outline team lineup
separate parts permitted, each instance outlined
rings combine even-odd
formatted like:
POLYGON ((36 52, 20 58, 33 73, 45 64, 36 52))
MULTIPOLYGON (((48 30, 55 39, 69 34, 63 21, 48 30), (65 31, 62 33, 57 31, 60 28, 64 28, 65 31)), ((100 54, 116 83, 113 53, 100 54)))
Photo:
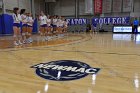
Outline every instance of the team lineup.
MULTIPOLYGON (((14 40, 14 45, 17 46, 25 44, 32 43, 33 41, 32 36, 32 32, 34 20, 34 18, 33 18, 31 13, 26 13, 26 10, 25 9, 21 9, 21 11, 19 8, 15 7, 13 10, 13 26, 14 36, 13 34, 14 40)), ((63 37, 66 32, 67 32, 68 24, 68 23, 65 18, 64 18, 60 16, 54 15, 56 16, 45 15, 43 11, 41 11, 39 17, 38 16, 39 24, 40 24, 39 27, 39 34, 42 40, 44 41, 48 41, 52 39, 52 38, 56 38, 59 37, 59 38, 63 37)))

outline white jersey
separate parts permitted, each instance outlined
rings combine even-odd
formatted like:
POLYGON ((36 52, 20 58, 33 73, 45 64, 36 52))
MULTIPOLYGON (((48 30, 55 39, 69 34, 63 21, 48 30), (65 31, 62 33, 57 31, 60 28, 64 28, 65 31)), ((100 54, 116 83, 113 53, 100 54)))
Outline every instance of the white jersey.
POLYGON ((27 17, 27 22, 29 23, 26 23, 30 26, 33 26, 33 23, 34 21, 32 17, 27 17))
POLYGON ((14 22, 15 23, 20 23, 22 21, 21 16, 20 14, 17 15, 15 14, 12 15, 14 22))
POLYGON ((60 27, 64 26, 64 21, 63 21, 60 19, 58 19, 57 23, 57 27, 60 27))
POLYGON ((64 26, 67 27, 68 27, 68 22, 66 21, 64 21, 64 26))
POLYGON ((43 15, 45 16, 40 16, 39 18, 40 22, 40 26, 41 25, 47 24, 47 16, 43 15))
POLYGON ((47 26, 51 26, 51 19, 47 19, 46 22, 47 22, 47 26))
POLYGON ((26 24, 27 22, 27 16, 23 14, 22 13, 21 17, 23 24, 26 24))
POLYGON ((61 27, 64 26, 64 21, 61 21, 60 24, 61 27))
POLYGON ((57 25, 57 23, 58 19, 53 19, 53 25, 57 25))

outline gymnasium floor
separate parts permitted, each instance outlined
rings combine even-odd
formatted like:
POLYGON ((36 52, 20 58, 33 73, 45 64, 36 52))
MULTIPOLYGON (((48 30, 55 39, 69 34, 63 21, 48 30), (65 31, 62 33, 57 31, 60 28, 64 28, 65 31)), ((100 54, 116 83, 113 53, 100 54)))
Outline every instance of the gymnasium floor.
POLYGON ((11 42, 12 41, 11 36, 0 37, 0 93, 140 93, 140 39, 140 35, 135 36, 130 34, 115 34, 106 33, 102 34, 70 34, 60 39, 55 39, 48 42, 44 42, 34 38, 38 36, 33 37, 35 41, 33 44, 16 47, 13 46, 11 42), (46 62, 54 61, 56 60, 75 60, 83 62, 93 67, 101 68, 98 74, 94 76, 89 74, 87 77, 72 81, 51 81, 40 77, 35 74, 35 69, 29 67, 39 63, 46 62))

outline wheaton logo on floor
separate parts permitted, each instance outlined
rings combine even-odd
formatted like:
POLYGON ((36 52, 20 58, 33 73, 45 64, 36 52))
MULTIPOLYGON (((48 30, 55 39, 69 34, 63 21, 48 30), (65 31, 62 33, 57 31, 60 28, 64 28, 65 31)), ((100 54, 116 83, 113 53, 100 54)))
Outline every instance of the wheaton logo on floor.
POLYGON ((99 68, 93 68, 89 66, 89 65, 82 62, 70 60, 62 60, 58 61, 54 61, 47 63, 41 63, 33 66, 30 68, 35 68, 36 70, 36 74, 41 77, 48 80, 61 81, 66 81, 80 79, 85 77, 89 75, 90 74, 97 74, 97 72, 101 69, 99 68))

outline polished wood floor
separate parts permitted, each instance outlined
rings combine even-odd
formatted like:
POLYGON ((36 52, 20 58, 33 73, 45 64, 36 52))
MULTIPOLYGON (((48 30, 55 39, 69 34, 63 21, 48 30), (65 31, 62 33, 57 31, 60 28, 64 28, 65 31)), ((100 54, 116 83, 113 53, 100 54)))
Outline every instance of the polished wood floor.
POLYGON ((38 40, 38 36, 34 35, 34 42, 33 44, 16 47, 12 44, 12 36, 4 36, 0 37, 0 93, 140 93, 140 39, 140 35, 122 34, 115 34, 105 33, 103 34, 70 34, 60 39, 55 39, 51 41, 47 42, 42 41, 38 40), (100 72, 94 78, 90 75, 84 78, 77 80, 65 82, 59 82, 46 80, 40 77, 35 74, 35 70, 29 67, 42 62, 49 62, 55 60, 76 60, 84 62, 88 64, 93 67, 101 68, 100 72))

